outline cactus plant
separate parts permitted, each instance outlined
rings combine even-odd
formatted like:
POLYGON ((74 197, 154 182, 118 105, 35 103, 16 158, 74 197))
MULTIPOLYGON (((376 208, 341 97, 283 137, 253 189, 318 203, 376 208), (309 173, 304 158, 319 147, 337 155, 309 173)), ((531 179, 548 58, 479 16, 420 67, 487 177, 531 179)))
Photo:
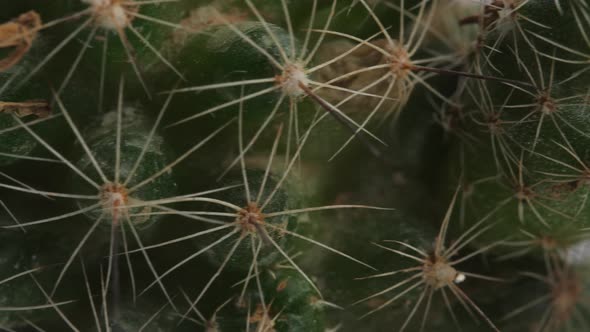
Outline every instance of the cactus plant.
POLYGON ((588 256, 590 151, 590 6, 583 0, 112 0, 5 1, 0 9, 0 330, 13 331, 468 331, 587 331, 589 323, 588 256))

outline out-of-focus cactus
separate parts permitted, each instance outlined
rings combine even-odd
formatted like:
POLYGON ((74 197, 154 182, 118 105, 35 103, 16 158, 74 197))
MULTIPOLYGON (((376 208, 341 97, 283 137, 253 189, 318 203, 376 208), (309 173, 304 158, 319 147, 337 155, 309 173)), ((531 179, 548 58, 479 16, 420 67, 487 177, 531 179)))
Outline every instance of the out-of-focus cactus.
POLYGON ((10 331, 363 331, 586 331, 588 327, 588 254, 590 157, 590 7, 585 0, 431 0, 22 0, 0 4, 0 329, 10 331))

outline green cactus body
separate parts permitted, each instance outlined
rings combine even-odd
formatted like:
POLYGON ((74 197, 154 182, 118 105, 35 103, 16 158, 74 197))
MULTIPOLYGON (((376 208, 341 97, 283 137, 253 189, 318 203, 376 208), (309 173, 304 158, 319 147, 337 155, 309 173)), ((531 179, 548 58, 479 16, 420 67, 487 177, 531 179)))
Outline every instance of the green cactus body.
MULTIPOLYGON (((150 130, 147 120, 140 110, 133 108, 122 108, 119 160, 117 160, 117 135, 118 112, 114 111, 106 114, 90 125, 86 135, 85 141, 102 172, 113 181, 102 184, 100 195, 100 200, 103 207, 106 211, 101 208, 94 209, 87 213, 88 217, 95 220, 107 214, 104 225, 110 225, 111 221, 121 223, 126 214, 133 223, 141 229, 149 228, 159 218, 150 214, 152 207, 141 203, 175 196, 176 192, 176 184, 170 172, 156 178, 143 186, 133 193, 128 193, 128 189, 132 188, 164 169, 168 162, 162 137, 155 135, 148 141, 150 130), (118 201, 122 206, 128 205, 132 207, 118 211, 116 207, 110 206, 118 201)), ((88 155, 80 151, 81 158, 75 163, 84 174, 93 174, 93 177, 99 178, 93 163, 88 155)), ((77 202, 82 209, 97 203, 93 201, 81 200, 77 202)), ((72 188, 85 188, 89 187, 79 179, 72 183, 72 188)), ((88 194, 93 194, 93 188, 88 188, 88 194)), ((81 146, 76 150, 82 150, 81 146)))
POLYGON ((156 2, 143 2, 112 0, 65 0, 50 4, 44 1, 30 0, 31 6, 37 9, 50 25, 48 29, 53 35, 50 41, 50 52, 43 58, 46 62, 43 66, 35 67, 36 71, 27 73, 27 80, 35 80, 34 74, 38 71, 45 71, 51 74, 54 80, 61 80, 61 89, 68 89, 72 78, 84 77, 83 73, 92 73, 97 78, 92 80, 93 89, 98 88, 103 99, 113 96, 104 84, 111 79, 118 79, 122 74, 135 79, 130 79, 138 89, 143 89, 149 96, 152 92, 150 84, 145 80, 145 72, 155 64, 163 61, 176 76, 182 76, 162 54, 161 49, 176 24, 184 15, 184 10, 178 6, 156 2), (82 44, 75 42, 76 38, 83 39, 82 44))
POLYGON ((466 0, 178 0, 22 0, 0 4, 0 329, 15 331, 196 331, 219 332, 478 331, 559 332, 588 330, 588 237, 590 233, 590 124, 590 8, 585 0, 500 0, 477 2, 466 0))
MULTIPOLYGON (((489 218, 496 226, 481 236, 476 242, 486 245, 504 240, 516 242, 530 240, 529 234, 537 234, 541 240, 543 234, 551 234, 554 241, 568 245, 571 239, 579 235, 579 229, 587 227, 585 218, 580 218, 586 209, 585 198, 587 189, 572 190, 567 186, 553 183, 539 184, 531 187, 528 179, 522 185, 508 178, 489 178, 483 181, 472 183, 467 182, 469 189, 463 193, 465 199, 463 220, 465 225, 472 225, 480 221, 484 218, 489 218)), ((498 253, 503 251, 512 252, 513 248, 496 249, 498 253)), ((542 245, 540 240, 538 244, 533 241, 530 246, 542 245)))
POLYGON ((262 304, 253 300, 249 303, 250 307, 239 303, 230 303, 218 313, 216 315, 209 324, 208 331, 222 332, 227 331, 245 331, 252 329, 273 330, 275 322, 273 321, 272 312, 265 312, 262 304))
POLYGON ((230 302, 217 312, 212 324, 216 331, 244 331, 250 329, 257 330, 290 331, 294 332, 303 331, 324 331, 326 327, 324 317, 324 307, 313 288, 295 271, 289 271, 277 270, 262 286, 262 291, 264 295, 264 305, 258 291, 250 291, 250 298, 245 298, 243 302, 230 302))
POLYGON ((560 331, 566 329, 572 331, 581 331, 585 330, 583 318, 587 311, 586 302, 582 295, 587 289, 588 285, 585 278, 587 272, 586 268, 569 264, 550 254, 550 261, 547 265, 549 270, 539 273, 530 273, 519 281, 519 300, 517 306, 511 310, 505 310, 505 331, 515 331, 519 329, 544 329, 548 331, 560 331))
MULTIPOLYGON (((464 130, 472 134, 476 145, 465 145, 463 156, 456 159, 455 169, 462 169, 465 186, 463 193, 462 214, 463 222, 473 224, 485 217, 498 225, 481 237, 486 244, 508 238, 517 242, 530 240, 530 234, 554 234, 553 240, 568 246, 581 228, 586 228, 587 195, 585 158, 587 154, 587 107, 582 96, 576 95, 576 90, 567 90, 553 82, 554 78, 551 74, 557 69, 549 64, 549 78, 530 65, 518 60, 519 64, 531 73, 530 80, 535 86, 531 88, 510 87, 478 86, 481 90, 472 94, 474 102, 470 116, 466 121, 464 130), (474 159, 475 154, 484 159, 474 159), (478 96, 485 101, 477 101, 478 96)), ((536 56, 533 61, 540 66, 549 62, 536 56)), ((518 70, 518 65, 508 64, 512 69, 511 74, 518 70)))
POLYGON ((2 145, 0 148, 4 155, 0 158, 0 162, 4 165, 12 163, 16 161, 18 157, 26 156, 30 155, 37 146, 37 142, 31 137, 21 127, 19 130, 19 123, 12 118, 12 115, 8 114, 4 114, 0 116, 0 126, 6 131, 2 135, 2 145), (13 128, 17 129, 9 131, 7 130, 13 128))
MULTIPOLYGON (((152 305, 146 305, 142 303, 136 304, 129 303, 118 308, 117 317, 109 317, 110 321, 110 327, 112 331, 123 332, 143 330, 153 332, 162 332, 174 329, 175 322, 175 318, 173 314, 165 308, 159 310, 152 305)), ((94 326, 89 326, 88 329, 99 328, 94 326)))
MULTIPOLYGON (((291 251, 293 245, 289 245, 289 240, 285 234, 280 231, 283 229, 293 232, 297 230, 297 217, 292 216, 266 217, 266 214, 297 209, 300 203, 297 193, 283 186, 279 190, 265 207, 264 211, 260 210, 264 201, 257 202, 253 198, 258 197, 259 188, 265 177, 265 172, 247 170, 251 201, 246 200, 246 189, 242 186, 218 195, 218 199, 243 207, 230 222, 234 222, 238 237, 242 239, 227 264, 227 269, 237 271, 246 272, 250 269, 254 261, 254 253, 259 250, 256 259, 260 268, 268 267, 282 257, 280 252, 270 243, 269 237, 286 252, 291 251)), ((236 240, 224 243, 214 250, 208 251, 207 255, 214 265, 219 266, 230 252, 236 240)), ((278 180, 272 175, 266 179, 266 191, 268 192, 276 186, 278 180)), ((214 237, 204 237, 197 240, 198 246, 203 247, 213 241, 214 237)), ((230 180, 232 174, 229 174, 224 187, 243 183, 242 179, 235 181, 230 180)), ((232 175, 241 178, 241 174, 232 175)))
MULTIPOLYGON (((280 73, 259 50, 252 46, 252 42, 276 59, 281 59, 281 54, 272 38, 276 38, 285 52, 291 52, 288 33, 278 26, 247 21, 238 23, 232 28, 225 26, 216 26, 206 30, 206 34, 194 36, 179 46, 180 50, 173 57, 175 66, 180 69, 195 88, 179 86, 180 91, 187 89, 187 92, 176 94, 173 101, 173 107, 178 110, 170 119, 174 124, 194 118, 196 123, 200 113, 210 112, 220 120, 234 118, 237 105, 234 101, 242 94, 246 96, 255 95, 247 98, 245 120, 250 128, 255 123, 261 123, 269 115, 269 111, 279 98, 279 93, 267 91, 278 84, 274 80, 280 73), (262 79, 261 83, 244 85, 243 90, 237 82, 262 79), (220 87, 213 89, 206 86, 212 82, 219 83, 220 87), (223 106, 229 103, 236 106, 223 106), (268 92, 260 95, 260 91, 268 92)), ((162 89, 168 90, 175 82, 163 82, 162 89)))
MULTIPOLYGON (((370 216, 364 225, 368 231, 374 226, 388 230, 380 235, 379 241, 372 245, 360 241, 353 247, 353 251, 360 257, 367 257, 367 262, 379 268, 379 272, 341 271, 335 261, 331 259, 325 263, 327 272, 321 275, 321 284, 328 286, 325 296, 326 300, 341 306, 349 306, 355 315, 351 316, 335 310, 331 310, 326 313, 329 317, 338 317, 347 327, 379 331, 385 326, 396 329, 401 327, 420 297, 420 291, 415 289, 411 290, 398 299, 386 305, 386 309, 372 312, 394 298, 400 293, 393 290, 384 292, 398 283, 406 281, 410 275, 406 273, 395 273, 387 276, 388 272, 410 268, 414 266, 414 262, 408 258, 381 248, 378 252, 374 252, 375 245, 383 246, 397 249, 392 241, 399 241, 422 249, 431 248, 436 231, 429 225, 416 225, 413 218, 399 215, 366 213, 370 216), (375 277, 383 273, 384 277, 375 277), (358 317, 364 317, 359 322, 358 317)), ((356 234, 361 240, 370 234, 356 234)), ((405 288, 409 284, 405 283, 399 287, 405 288)), ((403 253, 407 251, 402 248, 403 253)))
MULTIPOLYGON (((183 10, 176 6, 164 5, 156 2, 152 3, 145 3, 133 1, 105 0, 63 0, 58 4, 50 4, 35 0, 29 0, 40 3, 32 5, 41 12, 55 19, 62 19, 73 15, 72 19, 66 20, 69 33, 82 22, 91 21, 86 25, 90 29, 99 29, 103 33, 116 35, 116 39, 121 38, 120 31, 127 40, 113 43, 108 53, 112 65, 127 59, 123 43, 133 41, 128 46, 141 57, 149 56, 143 59, 155 59, 156 55, 149 48, 129 27, 131 26, 148 41, 153 49, 158 50, 160 45, 165 41, 169 34, 170 27, 166 27, 165 23, 157 23, 157 19, 173 25, 184 16, 183 10), (148 52, 153 54, 148 56, 148 52)), ((89 54, 96 53, 90 58, 99 59, 102 52, 102 47, 93 47, 94 50, 89 50, 89 54)))
POLYGON ((26 271, 35 275, 35 255, 28 251, 23 251, 19 249, 26 240, 22 233, 15 231, 5 231, 0 235, 2 238, 2 245, 0 249, 1 282, 0 287, 0 307, 6 307, 15 309, 0 312, 0 325, 6 328, 15 328, 23 325, 19 315, 30 316, 44 309, 39 309, 35 313, 35 307, 43 304, 45 299, 33 280, 26 271), (30 306, 32 309, 25 309, 30 306))
MULTIPOLYGON (((50 92, 46 85, 41 80, 20 89, 15 87, 35 65, 44 50, 42 37, 36 35, 35 44, 21 60, 18 64, 0 73, 0 93, 2 97, 0 101, 0 153, 5 154, 0 156, 0 165, 5 165, 13 163, 23 158, 32 157, 33 152, 38 145, 37 141, 22 128, 19 123, 13 116, 19 117, 24 122, 34 124, 51 115, 50 92)), ((39 124, 34 126, 37 130, 44 125, 39 124)))
POLYGON ((315 291, 296 271, 282 271, 280 270, 276 272, 274 280, 266 285, 265 297, 273 300, 272 305, 276 310, 282 311, 282 315, 277 319, 275 325, 277 330, 286 331, 322 331, 325 329, 324 314, 324 309, 326 305, 322 304, 315 291))

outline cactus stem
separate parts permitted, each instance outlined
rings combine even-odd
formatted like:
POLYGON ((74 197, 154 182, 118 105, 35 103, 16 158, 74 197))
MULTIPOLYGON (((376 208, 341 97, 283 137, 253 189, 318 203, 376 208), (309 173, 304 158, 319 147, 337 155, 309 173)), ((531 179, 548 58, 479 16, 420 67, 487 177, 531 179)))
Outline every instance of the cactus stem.
MULTIPOLYGON (((439 98, 449 105, 455 105, 453 101, 444 96, 430 85, 422 76, 418 75, 419 72, 430 72, 440 74, 469 77, 483 80, 498 81, 520 85, 530 85, 524 82, 457 71, 447 69, 433 68, 426 65, 417 65, 440 59, 440 57, 429 59, 423 59, 417 60, 412 58, 424 39, 429 26, 431 22, 434 11, 431 11, 426 19, 424 30, 419 32, 420 25, 416 24, 412 30, 409 37, 406 42, 403 30, 403 20, 404 12, 403 3, 400 9, 401 17, 400 32, 396 40, 391 37, 383 26, 370 7, 362 0, 363 4, 380 28, 382 33, 386 38, 385 46, 381 47, 373 43, 358 40, 358 38, 350 36, 345 36, 374 49, 385 56, 391 78, 395 83, 395 88, 387 91, 392 91, 397 98, 399 106, 392 109, 394 111, 405 104, 414 88, 418 84, 422 85, 439 98)), ((421 3, 420 8, 420 12, 415 20, 418 22, 422 20, 425 4, 421 3)), ((341 36, 344 34, 336 33, 341 36)))
POLYGON ((588 229, 576 229, 575 235, 571 233, 571 228, 566 226, 562 229, 558 228, 554 228, 541 231, 537 231, 534 233, 521 228, 520 232, 526 236, 529 240, 515 241, 509 241, 504 243, 503 245, 515 247, 523 247, 522 250, 518 250, 514 252, 498 257, 499 261, 520 257, 536 249, 540 249, 546 254, 559 254, 563 249, 568 247, 572 243, 588 238, 588 229))
POLYGON ((577 165, 577 167, 560 160, 543 155, 539 155, 546 159, 563 166, 575 172, 577 174, 559 174, 540 172, 554 177, 566 177, 565 182, 571 185, 571 190, 576 190, 581 186, 587 184, 590 179, 590 168, 587 163, 583 161, 573 148, 570 145, 569 147, 559 143, 560 142, 554 142, 558 147, 567 153, 573 158, 577 165))
MULTIPOLYGON (((286 178, 292 169, 303 146, 298 148, 282 176, 266 198, 262 200, 273 159, 282 132, 281 127, 277 133, 261 185, 255 201, 252 195, 245 166, 243 151, 242 128, 242 120, 243 107, 240 107, 239 130, 240 162, 245 191, 246 208, 237 207, 234 203, 220 201, 217 203, 229 206, 235 211, 235 216, 233 221, 221 226, 205 231, 144 248, 149 249, 171 244, 207 234, 215 231, 233 228, 232 230, 211 244, 188 257, 158 276, 156 280, 141 292, 144 293, 163 278, 189 261, 224 242, 235 234, 240 234, 217 271, 209 280, 198 296, 191 304, 191 308, 183 315, 183 319, 197 304, 214 281, 223 271, 225 266, 244 239, 248 237, 256 244, 251 247, 260 248, 264 245, 272 245, 288 262, 310 285, 321 296, 321 292, 307 274, 295 263, 272 237, 270 233, 286 234, 328 250, 338 255, 368 267, 369 265, 344 253, 312 239, 286 229, 285 225, 276 225, 266 221, 272 217, 289 216, 307 212, 341 208, 342 206, 333 206, 285 211, 273 213, 265 213, 264 210, 272 201, 278 191, 283 185, 286 178)), ((258 254, 258 249, 253 255, 246 282, 251 278, 252 272, 259 279, 257 258, 258 254)), ((302 139, 303 143, 307 139, 310 128, 302 139)), ((365 208, 364 206, 343 206, 346 207, 360 207, 365 208)))
POLYGON ((361 317, 366 317, 381 310, 417 287, 423 288, 420 296, 411 312, 402 326, 401 330, 405 329, 420 306, 427 293, 428 299, 423 319, 422 326, 427 318, 430 300, 433 292, 448 288, 470 313, 470 308, 476 311, 493 330, 499 331, 488 317, 457 285, 465 280, 468 275, 481 279, 499 281, 499 279, 458 271, 454 266, 477 255, 487 251, 501 242, 491 244, 459 259, 450 260, 458 251, 490 228, 491 224, 477 230, 489 217, 491 213, 476 223, 462 234, 449 249, 445 249, 444 245, 447 231, 451 216, 460 188, 458 187, 442 222, 433 250, 430 253, 399 241, 387 241, 400 244, 418 254, 414 255, 379 244, 372 243, 378 247, 418 262, 419 266, 402 270, 370 276, 368 278, 388 276, 399 272, 404 273, 418 271, 411 276, 386 289, 355 302, 357 304, 389 292, 413 281, 412 285, 384 303, 361 317))
POLYGON ((561 261, 555 254, 549 254, 547 262, 547 276, 526 272, 521 274, 542 282, 549 288, 547 293, 532 300, 519 307, 514 309, 501 319, 506 320, 516 317, 516 316, 541 304, 548 305, 538 323, 537 329, 556 330, 565 325, 568 326, 576 319, 576 313, 583 304, 583 281, 573 268, 566 263, 561 261))
MULTIPOLYGON (((335 10, 336 1, 332 2, 330 17, 327 21, 323 30, 308 29, 305 40, 309 40, 309 34, 313 31, 322 32, 312 51, 307 55, 307 59, 303 60, 306 50, 302 49, 300 56, 295 53, 295 44, 294 35, 290 32, 290 41, 293 50, 290 56, 278 40, 276 35, 271 29, 258 10, 250 1, 245 1, 263 26, 266 32, 273 42, 280 54, 281 60, 276 59, 244 33, 217 13, 218 19, 222 22, 242 39, 253 47, 271 63, 280 73, 273 77, 191 87, 173 90, 167 93, 202 91, 237 86, 244 84, 250 85, 268 83, 275 83, 275 87, 269 87, 217 106, 205 110, 170 124, 166 128, 172 127, 227 108, 234 105, 280 90, 282 92, 279 101, 267 119, 260 128, 255 136, 246 147, 246 151, 251 147, 254 141, 276 113, 277 109, 287 96, 291 105, 290 112, 295 112, 296 104, 305 96, 309 97, 316 102, 330 114, 337 113, 349 123, 344 126, 353 127, 355 131, 368 132, 364 127, 345 115, 335 106, 329 105, 314 93, 318 90, 324 88, 336 89, 350 93, 352 97, 362 95, 382 99, 391 99, 386 96, 382 96, 341 88, 328 83, 316 82, 309 78, 310 74, 328 64, 338 60, 341 56, 309 69, 305 68, 316 52, 328 31, 328 27, 335 10)), ((295 114, 290 114, 289 121, 289 128, 293 127, 293 121, 297 127, 297 120, 295 114)), ((286 15, 289 15, 286 4, 282 3, 286 15)), ((368 133, 372 137, 381 142, 375 135, 368 133)), ((341 117, 335 116, 341 123, 341 117)), ((236 163, 235 159, 232 166, 236 163)))
MULTIPOLYGON (((552 91, 555 85, 554 81, 555 63, 556 59, 552 59, 548 78, 546 83, 543 73, 542 66, 539 56, 535 53, 535 58, 538 70, 539 79, 536 80, 524 64, 518 55, 516 54, 518 62, 524 69, 531 82, 534 87, 534 91, 529 91, 519 88, 518 89, 531 96, 533 100, 533 104, 517 105, 511 105, 506 107, 511 108, 533 108, 530 112, 522 118, 519 122, 523 122, 534 115, 539 114, 537 127, 533 143, 530 149, 531 153, 534 152, 541 134, 541 129, 547 116, 553 124, 566 144, 570 145, 567 137, 561 128, 560 122, 574 130, 578 133, 587 137, 588 135, 574 125, 560 114, 560 110, 570 104, 563 102, 573 99, 577 99, 582 97, 582 95, 578 95, 556 98, 552 97, 552 91)), ((516 86, 506 83, 514 88, 516 86)))
MULTIPOLYGON (((100 217, 96 219, 70 256, 68 261, 62 269, 59 278, 54 284, 52 295, 56 291, 74 259, 101 222, 107 219, 111 219, 111 243, 107 287, 111 281, 111 270, 113 274, 114 288, 118 283, 118 257, 115 251, 118 247, 115 229, 120 229, 125 233, 124 222, 128 224, 152 272, 158 279, 158 275, 135 229, 134 221, 132 222, 129 215, 129 210, 134 207, 143 206, 151 208, 158 205, 153 202, 143 202, 133 199, 130 195, 135 191, 167 172, 204 144, 231 123, 226 124, 204 140, 199 142, 187 152, 155 174, 131 188, 127 189, 128 176, 124 184, 119 183, 121 158, 123 87, 124 83, 121 79, 117 112, 116 143, 115 152, 116 156, 115 177, 116 181, 109 180, 104 173, 99 162, 89 147, 57 94, 54 92, 55 99, 64 116, 94 168, 103 180, 103 185, 97 187, 98 193, 93 199, 86 195, 78 195, 38 191, 38 190, 0 184, 2 186, 10 189, 55 197, 63 197, 75 199, 87 199, 96 200, 97 203, 76 211, 57 216, 20 224, 16 227, 23 227, 63 220, 78 215, 96 211, 101 212, 100 217)), ((91 186, 99 185, 56 150, 19 119, 15 117, 19 123, 24 128, 73 171, 84 178, 91 186)), ((141 163, 147 148, 151 144, 154 133, 170 101, 170 97, 162 108, 158 118, 146 142, 133 170, 137 169, 137 165, 141 163)), ((170 304, 174 306, 163 284, 159 282, 160 287, 169 300, 170 304)), ((126 255, 128 252, 125 234, 123 232, 123 241, 126 255)), ((133 284, 133 269, 129 267, 133 284)), ((173 198, 167 201, 179 201, 173 198)), ((126 263, 131 264, 129 258, 126 263)), ((114 293, 119 293, 115 288, 114 293)), ((12 228, 11 225, 4 228, 12 228)))
MULTIPOLYGON (((151 97, 150 92, 143 78, 142 69, 136 58, 135 51, 126 34, 127 30, 131 31, 163 63, 182 79, 184 79, 183 75, 168 61, 154 45, 133 26, 132 22, 136 17, 153 22, 160 25, 181 28, 181 26, 173 23, 139 14, 140 6, 171 2, 167 0, 144 1, 124 0, 81 0, 90 7, 81 11, 30 29, 11 38, 6 41, 17 40, 21 37, 30 39, 39 31, 67 21, 75 20, 85 16, 90 17, 58 44, 44 59, 20 81, 16 88, 22 87, 85 28, 92 24, 93 28, 77 59, 59 89, 60 93, 67 85, 78 64, 81 60, 95 32, 100 28, 117 34, 124 48, 130 63, 147 96, 151 97)), ((105 51, 107 46, 105 42, 105 51)))
POLYGON ((513 175, 511 181, 514 192, 513 198, 517 200, 518 219, 522 223, 526 222, 524 214, 525 210, 525 206, 530 208, 536 219, 549 229, 550 227, 546 220, 539 211, 536 205, 561 216, 568 219, 572 219, 573 217, 555 209, 544 203, 543 200, 551 200, 551 198, 539 194, 534 188, 543 182, 543 180, 533 184, 528 184, 524 177, 524 168, 522 160, 523 157, 521 153, 521 158, 518 164, 518 175, 513 175))

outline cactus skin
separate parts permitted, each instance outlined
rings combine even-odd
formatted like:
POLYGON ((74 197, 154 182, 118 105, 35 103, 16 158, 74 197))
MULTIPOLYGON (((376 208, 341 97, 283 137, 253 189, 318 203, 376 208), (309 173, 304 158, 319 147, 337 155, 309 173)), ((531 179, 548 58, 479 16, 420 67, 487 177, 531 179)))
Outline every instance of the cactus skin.
MULTIPOLYGON (((130 188, 140 183, 165 167, 168 162, 166 154, 166 146, 162 138, 157 136, 151 138, 152 143, 143 156, 143 161, 132 175, 133 168, 137 159, 142 153, 143 146, 149 135, 150 127, 141 110, 130 108, 124 108, 121 123, 121 142, 120 182, 128 182, 127 187, 130 188)), ((116 130, 117 112, 113 111, 105 114, 92 122, 88 125, 86 143, 93 152, 98 164, 110 179, 114 178, 116 170, 111 166, 115 164, 116 130)), ((148 185, 128 196, 129 205, 141 204, 142 202, 175 195, 177 186, 172 176, 168 174, 156 179, 148 185)), ((140 215, 151 212, 149 207, 129 208, 128 214, 140 214, 130 217, 132 222, 142 229, 148 228, 158 220, 158 216, 140 215)), ((82 151, 82 147, 78 146, 76 150, 80 151, 81 158, 75 163, 83 172, 90 173, 94 171, 91 161, 82 151)), ((87 214, 90 220, 95 220, 100 217, 101 211, 94 210, 87 214)), ((72 188, 84 188, 84 183, 80 180, 71 184, 72 188)), ((78 201, 79 207, 87 207, 95 202, 90 203, 83 201, 78 201)), ((106 183, 102 186, 113 186, 115 183, 106 183)), ((110 223, 103 223, 110 228, 110 223)))
POLYGON ((163 1, 117 0, 23 0, 0 4, 0 65, 0 97, 0 330, 101 331, 109 325, 112 331, 293 331, 586 331, 589 257, 585 248, 590 227, 590 117, 590 10, 583 0, 501 0, 478 3, 460 0, 341 0, 337 1, 197 0, 163 1), (36 28, 11 25, 28 13, 40 19, 36 28))
POLYGON ((17 307, 17 310, 3 312, 0 316, 0 321, 2 325, 8 328, 12 328, 23 326, 20 315, 29 316, 36 314, 32 310, 20 309, 23 307, 43 304, 44 300, 42 293, 36 286, 34 281, 27 275, 22 272, 31 271, 35 268, 36 260, 35 254, 28 250, 24 250, 28 239, 24 236, 16 232, 9 232, 2 235, 3 240, 1 261, 2 267, 2 274, 0 277, 4 280, 18 274, 22 274, 22 276, 15 279, 13 283, 4 283, 0 285, 2 294, 2 307, 17 307))

